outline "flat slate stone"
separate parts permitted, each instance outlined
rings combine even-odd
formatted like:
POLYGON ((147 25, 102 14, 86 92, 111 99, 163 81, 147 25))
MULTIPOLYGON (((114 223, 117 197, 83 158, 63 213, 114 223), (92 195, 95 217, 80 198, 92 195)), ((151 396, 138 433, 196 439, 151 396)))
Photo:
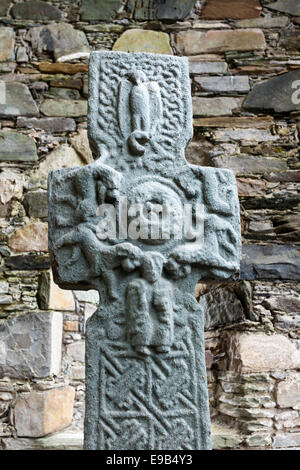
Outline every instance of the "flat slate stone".
POLYGON ((265 29, 274 28, 283 28, 288 25, 289 21, 289 17, 279 16, 277 17, 264 17, 252 19, 246 19, 238 21, 235 22, 235 26, 238 28, 267 28, 265 29))
POLYGON ((39 190, 37 191, 30 191, 26 193, 23 201, 24 205, 29 217, 40 218, 46 218, 48 215, 47 192, 43 190, 39 190))
POLYGON ((0 161, 37 161, 37 156, 36 147, 34 139, 26 135, 21 134, 16 132, 2 131, 0 134, 0 161))
POLYGON ((183 20, 190 12, 195 3, 195 0, 188 0, 184 1, 180 0, 137 0, 135 4, 135 8, 134 17, 137 20, 171 20, 175 21, 179 20, 183 20))
POLYGON ((173 53, 172 49, 169 42, 169 37, 167 33, 137 29, 132 29, 125 31, 115 43, 113 47, 113 51, 136 52, 143 52, 172 55, 173 53))
POLYGON ((276 245, 257 245, 244 245, 242 250, 241 271, 240 278, 246 280, 265 279, 300 280, 300 272, 299 268, 300 264, 300 258, 299 247, 294 246, 276 245))
POLYGON ((280 40, 280 46, 281 46, 290 51, 296 51, 300 50, 300 34, 299 30, 294 30, 292 31, 284 31, 281 33, 280 40))
POLYGON ((300 4, 298 0, 278 0, 278 1, 271 3, 267 4, 266 7, 270 9, 285 13, 287 13, 294 16, 300 16, 300 4))
POLYGON ((62 16, 62 12, 57 8, 50 4, 43 1, 31 0, 23 3, 18 3, 13 6, 10 12, 13 18, 20 19, 43 20, 60 20, 62 16))
POLYGON ((200 31, 184 31, 174 34, 174 39, 176 48, 181 55, 193 55, 203 53, 216 53, 232 51, 241 51, 262 50, 266 48, 266 44, 263 32, 259 29, 246 29, 242 30, 211 30, 205 33, 200 31))
POLYGON ((24 128, 44 130, 48 132, 53 133, 69 131, 76 131, 76 123, 74 119, 68 118, 50 118, 52 117, 46 118, 31 118, 17 117, 17 128, 24 128))
POLYGON ((0 0, 0 17, 6 16, 8 11, 8 9, 11 3, 11 0, 0 0))
POLYGON ((82 21, 97 20, 107 21, 115 18, 116 14, 122 3, 122 0, 82 0, 81 19, 82 21))
POLYGON ((287 112, 300 110, 299 87, 296 87, 296 82, 300 80, 300 70, 296 70, 291 72, 272 78, 254 86, 254 87, 248 95, 243 104, 244 108, 252 111, 255 110, 261 110, 268 111, 272 110, 276 112, 287 112))
POLYGON ((47 312, 39 313, 28 312, 11 318, 0 324, 0 376, 5 376, 21 378, 46 377, 51 374, 58 374, 60 370, 61 356, 62 330, 62 314, 58 312, 47 312))
POLYGON ((2 100, 0 100, 0 116, 4 117, 27 116, 36 116, 39 112, 35 102, 33 99, 28 87, 24 84, 16 82, 0 82, 1 87, 4 95, 2 100))
POLYGON ((11 250, 15 252, 48 252, 48 227, 46 223, 39 221, 36 222, 33 222, 23 226, 15 230, 9 239, 8 245, 11 250))
POLYGON ((56 100, 52 99, 46 99, 41 106, 40 110, 45 116, 60 117, 78 117, 87 115, 87 100, 68 100, 60 99, 56 100))
POLYGON ((234 75, 236 76, 212 77, 196 77, 195 82, 199 84, 203 90, 207 91, 220 92, 246 92, 250 90, 249 80, 248 76, 240 76, 234 75))
POLYGON ((201 17, 206 20, 225 19, 239 19, 256 18, 260 16, 262 8, 259 0, 208 0, 205 5, 203 9, 201 17))
POLYGON ((192 101, 193 101, 193 116, 219 116, 232 115, 232 113, 240 108, 242 103, 240 98, 226 97, 216 97, 210 98, 194 97, 192 101))
POLYGON ((22 254, 23 255, 19 255, 13 256, 6 258, 5 263, 6 267, 12 270, 22 271, 25 270, 30 270, 28 271, 34 270, 49 269, 50 265, 49 256, 45 254, 42 255, 38 254, 30 254, 26 255, 22 254))
POLYGON ((15 33, 13 29, 8 27, 0 27, 0 62, 4 62, 12 60, 14 60, 14 51, 15 37, 15 33))
POLYGON ((28 31, 26 38, 31 44, 33 49, 38 56, 46 51, 53 54, 56 61, 61 62, 68 62, 73 59, 88 58, 90 51, 90 47, 84 32, 79 30, 75 30, 72 25, 65 23, 60 23, 56 24, 51 24, 44 26, 34 27, 28 31))
POLYGON ((228 68, 228 66, 226 62, 216 62, 204 61, 200 60, 198 56, 194 57, 193 56, 189 57, 189 68, 190 74, 209 74, 226 73, 228 68))
POLYGON ((256 174, 270 174, 271 171, 283 171, 287 169, 287 164, 285 160, 277 158, 270 158, 258 156, 249 155, 239 156, 218 156, 212 158, 213 165, 219 168, 229 168, 239 175, 256 174))

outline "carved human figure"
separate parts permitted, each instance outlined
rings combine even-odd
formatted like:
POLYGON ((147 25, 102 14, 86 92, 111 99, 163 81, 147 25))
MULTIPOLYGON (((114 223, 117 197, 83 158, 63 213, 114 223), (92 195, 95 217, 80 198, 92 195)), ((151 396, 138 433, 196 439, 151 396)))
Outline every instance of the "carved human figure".
POLYGON ((172 284, 162 277, 162 271, 165 258, 157 252, 149 252, 144 255, 141 267, 141 272, 142 278, 135 279, 128 284, 126 297, 127 305, 128 327, 128 335, 132 345, 138 353, 149 355, 150 353, 149 347, 153 345, 158 353, 168 353, 173 342, 173 332, 174 326, 173 321, 172 292, 172 284))

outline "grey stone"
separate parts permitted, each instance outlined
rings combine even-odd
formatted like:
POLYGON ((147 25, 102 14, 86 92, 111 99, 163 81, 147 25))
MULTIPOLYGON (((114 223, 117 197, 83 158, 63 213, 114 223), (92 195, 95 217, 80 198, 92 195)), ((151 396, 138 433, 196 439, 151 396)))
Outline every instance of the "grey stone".
POLYGON ((267 28, 265 29, 274 28, 283 28, 288 25, 289 21, 289 19, 290 18, 281 16, 275 17, 271 17, 267 16, 265 17, 258 18, 252 19, 248 19, 237 21, 235 22, 235 26, 239 28, 267 28))
POLYGON ((172 20, 174 21, 179 20, 183 20, 190 12, 195 3, 195 0, 187 0, 183 2, 180 0, 137 0, 135 7, 134 18, 139 21, 148 20, 172 20))
POLYGON ((85 21, 94 20, 98 20, 107 21, 115 18, 118 11, 123 1, 119 0, 82 0, 81 20, 85 21))
POLYGON ((49 91, 47 91, 44 95, 45 98, 60 99, 69 100, 67 99, 75 100, 80 99, 80 94, 78 90, 74 89, 64 88, 60 88, 50 87, 49 91))
POLYGON ((285 30, 281 32, 280 41, 280 45, 284 48, 289 51, 298 51, 300 48, 299 42, 300 38, 299 30, 285 31, 285 30))
POLYGON ((264 142, 275 141, 279 139, 279 135, 273 135, 269 130, 259 129, 250 129, 252 128, 244 129, 233 129, 217 130, 212 133, 213 137, 216 142, 244 141, 252 143, 257 142, 264 142))
POLYGON ((201 60, 200 59, 201 56, 192 56, 190 57, 189 58, 189 69, 191 74, 207 74, 226 73, 228 68, 228 66, 226 62, 217 62, 209 61, 209 62, 201 60))
POLYGON ((300 257, 298 248, 293 246, 275 245, 252 245, 243 245, 243 254, 241 264, 241 279, 253 280, 256 279, 265 279, 300 280, 300 275, 299 269, 300 261, 300 257))
POLYGON ((278 0, 278 1, 271 3, 267 4, 267 8, 292 15, 295 16, 300 16, 300 6, 298 0, 278 0))
POLYGON ((15 132, 4 131, 0 131, 0 161, 36 161, 37 159, 36 147, 34 139, 28 136, 15 132))
POLYGON ((74 361, 78 361, 84 363, 85 357, 85 342, 83 341, 77 341, 66 346, 66 355, 74 361))
POLYGON ((35 441, 38 447, 38 448, 46 450, 83 450, 83 433, 78 431, 79 432, 75 432, 66 431, 57 433, 38 439, 35 441))
POLYGON ((15 57, 14 53, 15 37, 15 33, 13 29, 8 27, 2 27, 1 25, 0 30, 0 62, 13 61, 15 57))
POLYGON ((68 118, 37 118, 31 118, 17 117, 17 128, 25 128, 42 130, 46 131, 50 133, 57 133, 69 131, 76 131, 76 124, 74 119, 68 118))
POLYGON ((26 255, 22 254, 22 255, 11 256, 5 259, 5 263, 6 267, 12 270, 35 270, 48 269, 50 266, 49 255, 32 254, 26 255))
POLYGON ((55 312, 31 313, 28 312, 0 322, 0 374, 3 376, 22 378, 45 377, 52 374, 58 374, 60 370, 62 334, 62 317, 61 313, 55 312))
POLYGON ((61 62, 68 62, 75 59, 86 58, 89 56, 90 48, 86 37, 83 31, 75 30, 72 25, 65 23, 60 23, 56 24, 51 24, 44 26, 33 27, 28 32, 26 36, 27 41, 29 41, 37 55, 41 55, 45 51, 53 54, 56 61, 61 62))
POLYGON ((29 216, 36 218, 46 218, 48 215, 47 192, 43 190, 39 190, 37 191, 31 191, 27 193, 24 198, 24 205, 29 216))
POLYGON ((96 290, 90 290, 84 291, 76 290, 74 293, 76 299, 80 302, 86 302, 98 305, 99 301, 99 292, 96 290))
POLYGON ((39 112, 37 107, 27 86, 21 83, 15 82, 0 82, 2 88, 5 95, 3 100, 0 99, 0 116, 5 117, 28 116, 36 116, 39 112))
POLYGON ((287 161, 277 158, 270 158, 258 156, 246 155, 241 156, 218 156, 212 158, 213 165, 220 168, 229 168, 233 170, 237 175, 258 174, 269 174, 271 170, 276 170, 281 171, 287 169, 287 161))
POLYGON ((297 86, 297 81, 299 84, 300 76, 300 70, 296 70, 291 72, 272 78, 254 86, 244 102, 243 107, 250 110, 261 110, 268 111, 272 110, 276 112, 287 112, 300 110, 299 90, 299 86, 297 86))
POLYGON ((0 0, 0 17, 3 17, 7 15, 8 9, 11 3, 11 0, 0 0))
MULTIPOLYGON (((49 249, 55 282, 61 287, 74 290, 96 289, 100 293, 101 301, 96 311, 87 321, 85 449, 210 449, 209 403, 205 367, 204 336, 204 313, 194 297, 195 285, 199 279, 211 278, 224 279, 236 278, 239 269, 240 227, 237 187, 232 171, 188 165, 184 157, 184 150, 192 136, 192 108, 188 62, 186 58, 165 55, 139 53, 93 52, 90 59, 89 105, 88 128, 90 144, 96 161, 81 168, 63 169, 51 172, 48 180, 49 220, 49 249), (156 236, 151 235, 148 225, 140 236, 132 230, 132 206, 137 203, 149 208, 163 202, 174 214, 175 221, 169 232, 156 225, 156 236), (118 208, 121 195, 126 197, 130 210, 122 213, 128 227, 128 233, 101 233, 103 203, 110 203, 112 208, 118 208), (176 226, 180 227, 179 206, 205 207, 206 215, 201 228, 194 237, 189 232, 176 237, 176 226), (108 385, 101 395, 100 381, 108 385), (151 434, 145 420, 152 426, 151 434)), ((72 364, 69 377, 80 381, 83 376, 83 366, 72 364)), ((111 214, 109 224, 114 222, 111 214)))
POLYGON ((221 92, 246 92, 250 90, 249 79, 247 76, 240 76, 234 75, 236 76, 211 77, 195 77, 195 82, 200 85, 202 89, 206 91, 221 92))
POLYGON ((67 117, 67 118, 74 117, 86 116, 87 112, 87 100, 70 100, 60 99, 56 100, 52 99, 45 99, 40 108, 41 112, 46 116, 67 117))
POLYGON ((61 20, 62 14, 60 10, 52 5, 43 1, 31 0, 27 1, 23 3, 18 3, 13 6, 10 12, 13 18, 20 19, 43 20, 61 20))
POLYGON ((274 448, 281 448, 296 447, 300 447, 300 433, 298 432, 295 432, 291 433, 277 433, 274 438, 273 445, 274 448))
POLYGON ((193 112, 194 116, 220 116, 231 115, 241 107, 242 102, 240 98, 226 97, 203 98, 201 97, 193 97, 193 112))

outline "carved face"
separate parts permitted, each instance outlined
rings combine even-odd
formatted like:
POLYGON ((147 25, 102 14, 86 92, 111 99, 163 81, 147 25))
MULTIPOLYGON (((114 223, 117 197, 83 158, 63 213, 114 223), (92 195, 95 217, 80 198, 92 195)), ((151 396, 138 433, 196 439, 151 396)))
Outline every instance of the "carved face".
POLYGON ((142 274, 144 278, 148 281, 152 283, 156 281, 161 277, 163 266, 164 261, 164 257, 158 253, 154 252, 150 252, 145 255, 142 266, 142 274))

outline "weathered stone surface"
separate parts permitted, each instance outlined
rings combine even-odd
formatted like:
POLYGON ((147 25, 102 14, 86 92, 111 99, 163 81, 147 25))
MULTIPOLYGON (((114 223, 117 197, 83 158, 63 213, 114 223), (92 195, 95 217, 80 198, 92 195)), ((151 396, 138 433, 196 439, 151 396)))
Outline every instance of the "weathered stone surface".
POLYGON ((291 433, 277 433, 274 438, 273 445, 274 448, 277 448, 300 447, 300 432, 295 432, 291 433))
POLYGON ((225 97, 207 98, 197 97, 193 97, 193 116, 217 116, 232 115, 233 112, 241 108, 242 102, 241 98, 225 97))
POLYGON ((115 18, 116 14, 122 3, 122 0, 82 0, 81 20, 85 21, 94 20, 98 20, 107 21, 115 18))
POLYGON ((66 432, 56 433, 52 435, 41 438, 35 441, 39 449, 50 450, 83 450, 83 432, 66 432))
POLYGON ((215 117, 211 118, 198 118, 193 120, 194 127, 204 127, 227 128, 247 128, 268 129, 274 124, 273 118, 267 117, 215 117))
POLYGON ((205 61, 201 60, 201 56, 191 56, 187 59, 189 59, 189 69, 191 74, 207 74, 226 73, 228 68, 228 66, 226 62, 218 61, 219 62, 209 61, 205 61))
POLYGON ((58 374, 60 370, 62 334, 62 314, 57 312, 52 312, 34 313, 28 312, 0 322, 0 375, 19 378, 44 377, 53 374, 58 374))
POLYGON ((5 259, 5 263, 6 267, 12 270, 34 270, 49 269, 50 267, 49 256, 44 254, 43 255, 39 254, 31 254, 27 255, 21 254, 23 255, 11 256, 5 259))
POLYGON ((83 291, 77 290, 75 291, 74 292, 75 298, 80 302, 85 302, 97 305, 99 304, 99 292, 95 290, 91 290, 83 291))
POLYGON ((80 98, 80 94, 79 90, 75 89, 65 88, 54 87, 50 87, 48 91, 44 94, 44 97, 56 100, 56 99, 71 100, 79 100, 80 98))
POLYGON ((134 18, 139 21, 144 20, 172 20, 174 21, 179 20, 183 20, 189 13, 195 3, 195 0, 187 0, 183 2, 182 0, 138 0, 135 5, 134 18))
POLYGON ((83 129, 80 129, 77 134, 71 137, 70 137, 69 141, 72 146, 81 157, 82 159, 85 163, 89 163, 93 162, 93 158, 88 139, 87 130, 83 129))
POLYGON ((193 55, 203 53, 208 53, 232 51, 242 51, 261 50, 266 48, 266 44, 264 36, 261 30, 257 29, 246 29, 244 30, 220 30, 216 31, 212 30, 205 33, 198 31, 190 31, 180 32, 174 35, 175 44, 178 52, 184 55, 193 55))
POLYGON ((252 434, 246 438, 245 443, 246 441, 247 446, 252 447, 267 447, 271 445, 272 444, 272 440, 271 433, 254 433, 252 434))
POLYGON ((280 38, 280 45, 284 48, 289 51, 296 51, 300 50, 300 46, 299 42, 300 40, 300 35, 299 30, 293 30, 291 31, 282 31, 280 38))
POLYGON ((34 178, 39 179, 47 179, 48 174, 51 170, 76 166, 82 166, 84 163, 80 157, 74 149, 70 146, 66 144, 62 144, 61 146, 49 153, 43 161, 39 164, 39 168, 33 174, 34 178))
POLYGON ((38 290, 39 307, 44 310, 69 311, 75 311, 75 304, 73 295, 71 291, 61 289, 54 283, 53 278, 52 271, 44 272, 40 275, 38 290))
POLYGON ((0 134, 0 161, 36 161, 37 159, 36 147, 34 139, 30 137, 16 132, 2 131, 0 134))
POLYGON ((300 275, 299 269, 300 261, 299 249, 293 246, 275 245, 243 245, 243 255, 241 263, 241 279, 253 280, 256 279, 283 279, 300 280, 300 275))
POLYGON ((83 341, 77 341, 66 346, 66 355, 74 361, 76 361, 84 363, 85 359, 85 342, 83 341))
POLYGON ((73 407, 75 394, 75 388, 68 386, 64 387, 56 388, 48 391, 24 393, 19 396, 14 407, 14 420, 18 437, 40 437, 60 430, 70 425, 72 420, 73 407))
POLYGON ((213 157, 212 160, 214 166, 221 168, 230 168, 238 175, 258 174, 262 174, 269 173, 270 171, 275 169, 279 171, 287 169, 287 164, 285 160, 282 160, 278 158, 270 158, 257 156, 247 155, 243 156, 229 156, 213 157))
POLYGON ((219 288, 213 289, 206 294, 200 296, 199 303, 205 313, 205 328, 210 329, 226 325, 246 319, 244 307, 242 303, 243 299, 242 289, 239 289, 239 285, 231 285, 227 287, 225 286, 219 288))
POLYGON ((286 336, 277 334, 269 335, 262 333, 237 333, 230 338, 230 343, 228 356, 229 364, 229 369, 240 373, 255 372, 274 371, 299 368, 300 364, 300 353, 293 344, 286 336))
POLYGON ((9 7, 11 3, 11 0, 0 0, 0 17, 2 17, 6 16, 9 7))
POLYGON ((272 3, 267 4, 267 8, 292 15, 295 16, 300 16, 300 6, 298 1, 296 0, 279 0, 272 3))
POLYGON ((55 133, 69 131, 76 131, 76 124, 74 119, 68 118, 29 118, 17 117, 17 128, 24 128, 44 130, 51 133, 55 133))
POLYGON ((290 374, 285 381, 282 381, 278 383, 276 391, 276 399, 277 403, 280 408, 291 408, 295 407, 296 409, 300 409, 300 373, 296 374, 290 374))
POLYGON ((24 175, 16 170, 6 169, 2 169, 0 175, 0 203, 4 204, 8 203, 11 199, 15 198, 17 199, 21 199, 23 193, 24 179, 24 175))
POLYGON ((169 42, 169 38, 168 34, 161 32, 147 30, 137 29, 130 29, 125 31, 115 43, 113 47, 113 51, 136 52, 144 52, 160 54, 168 54, 172 56, 173 52, 169 42))
POLYGON ((212 424, 212 431, 213 449, 226 449, 239 448, 244 439, 242 435, 239 434, 234 430, 228 427, 228 426, 216 424, 212 424))
POLYGON ((61 63, 43 62, 39 62, 41 63, 36 63, 36 65, 41 72, 53 74, 60 73, 72 75, 77 73, 81 73, 88 72, 88 68, 89 68, 88 64, 78 63, 61 63))
POLYGON ((48 252, 48 227, 46 223, 40 222, 33 222, 18 229, 13 233, 9 239, 8 245, 12 251, 17 252, 30 252, 35 251, 39 252, 41 251, 48 252))
POLYGON ((235 26, 239 28, 263 28, 267 29, 272 28, 283 28, 288 25, 289 21, 289 17, 271 17, 267 16, 269 17, 264 17, 253 19, 247 19, 235 22, 235 26))
POLYGON ((205 5, 202 12, 202 18, 207 20, 222 19, 234 19, 255 18, 259 17, 261 13, 262 8, 260 4, 259 0, 208 0, 205 5))
POLYGON ((45 51, 53 54, 56 61, 61 62, 68 62, 75 59, 87 58, 90 52, 90 48, 86 37, 83 31, 75 30, 72 25, 65 23, 59 23, 57 24, 50 24, 45 26, 33 27, 28 32, 26 38, 31 44, 37 55, 41 55, 45 51))
POLYGON ((20 19, 43 20, 61 20, 62 14, 60 10, 52 5, 43 1, 31 0, 27 1, 23 3, 18 3, 13 6, 10 12, 13 18, 20 19))
POLYGON ((21 83, 15 82, 0 82, 5 95, 3 100, 0 100, 0 116, 4 117, 27 116, 36 116, 39 112, 37 107, 35 103, 27 86, 21 83))
POLYGON ((238 192, 240 197, 251 197, 264 196, 266 192, 267 186, 266 182, 262 180, 257 179, 245 178, 238 178, 237 180, 238 188, 238 192))
POLYGON ((253 142, 264 142, 275 141, 279 139, 279 135, 273 135, 269 130, 265 130, 255 129, 247 128, 249 129, 235 129, 217 130, 213 132, 213 137, 216 142, 245 141, 253 144, 253 142))
POLYGON ((247 76, 239 76, 234 76, 212 77, 195 77, 195 82, 200 85, 202 89, 206 91, 221 92, 246 92, 250 90, 249 79, 247 76))
POLYGON ((48 211, 47 192, 43 190, 39 190, 35 191, 31 191, 26 193, 23 201, 24 205, 29 217, 38 218, 46 218, 48 215, 48 211))
MULTIPOLYGON (((102 158, 82 168, 52 172, 49 179, 49 215, 50 251, 55 281, 62 287, 72 289, 95 288, 101 293, 101 305, 87 322, 86 332, 87 340, 87 395, 85 429, 85 449, 166 449, 173 448, 210 449, 207 388, 205 377, 205 355, 203 345, 203 312, 194 297, 195 284, 199 279, 207 277, 226 279, 236 276, 239 263, 240 232, 236 183, 232 172, 189 166, 183 157, 185 148, 192 136, 192 109, 188 59, 154 54, 131 54, 111 52, 93 52, 90 61, 89 139, 94 156, 102 158), (117 235, 114 244, 100 241, 94 234, 97 210, 101 200, 111 200, 115 206, 119 193, 128 195, 130 200, 145 204, 156 201, 158 195, 165 200, 206 204, 212 216, 205 229, 206 246, 173 239, 160 243, 154 242, 151 252, 141 239, 117 235), (98 355, 117 365, 117 375, 111 382, 98 355), (117 429, 115 437, 109 438, 101 422, 104 415, 108 428, 117 429), (108 383, 103 402, 100 394, 100 378, 108 383), (216 238, 216 232, 226 230, 229 234, 227 242, 224 235, 216 238), (188 409, 189 419, 182 415, 182 406, 188 409), (144 419, 153 424, 152 435, 144 419), (180 394, 190 398, 181 404, 180 394), (173 320, 175 338, 181 338, 173 342, 173 320), (159 368, 162 375, 155 374, 159 368)), ((71 364, 70 379, 82 380, 84 372, 83 365, 71 364)), ((66 331, 78 330, 78 321, 69 318, 64 327, 66 331)))
POLYGON ((272 110, 276 112, 287 112, 296 110, 300 110, 299 87, 295 87, 295 83, 300 80, 300 70, 296 70, 285 74, 283 74, 277 77, 272 78, 254 86, 244 102, 243 107, 250 110, 265 110, 267 111, 272 110))
POLYGON ((41 106, 40 110, 45 116, 68 117, 78 117, 87 115, 87 100, 68 100, 60 99, 56 100, 50 99, 45 99, 41 106))
POLYGON ((2 27, 1 25, 0 30, 0 62, 11 61, 9 60, 14 60, 14 50, 15 38, 15 34, 13 29, 8 27, 2 27))

